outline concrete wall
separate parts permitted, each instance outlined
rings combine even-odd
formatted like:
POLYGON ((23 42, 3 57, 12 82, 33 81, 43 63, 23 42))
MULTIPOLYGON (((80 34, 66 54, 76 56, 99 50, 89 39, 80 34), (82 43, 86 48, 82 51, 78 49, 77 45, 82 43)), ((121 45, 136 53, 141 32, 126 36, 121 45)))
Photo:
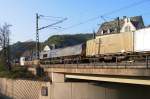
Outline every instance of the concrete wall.
POLYGON ((2 78, 0 78, 0 99, 1 99, 1 94, 3 94, 10 97, 4 98, 7 99, 49 99, 150 99, 150 86, 145 86, 133 85, 112 83, 96 82, 89 83, 83 82, 85 83, 78 83, 72 82, 74 83, 68 82, 64 82, 54 83, 37 81, 23 80, 14 80, 2 78), (48 95, 46 96, 42 96, 41 94, 41 90, 42 86, 44 86, 48 88, 48 95))
POLYGON ((86 83, 53 83, 51 86, 51 84, 49 85, 48 83, 44 85, 49 86, 48 94, 49 92, 48 96, 40 96, 40 99, 105 99, 105 89, 103 88, 99 88, 96 86, 92 84, 86 83))
POLYGON ((49 90, 49 95, 46 97, 42 97, 39 99, 150 99, 150 93, 149 95, 150 90, 150 86, 146 86, 132 85, 124 84, 106 83, 77 83, 73 82, 75 83, 54 83, 50 85, 49 90))

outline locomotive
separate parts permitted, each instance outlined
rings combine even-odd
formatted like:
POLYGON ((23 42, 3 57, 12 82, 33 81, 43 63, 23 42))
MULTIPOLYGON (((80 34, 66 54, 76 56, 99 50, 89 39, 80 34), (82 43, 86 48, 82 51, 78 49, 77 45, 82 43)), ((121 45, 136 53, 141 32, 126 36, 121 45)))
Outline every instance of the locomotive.
POLYGON ((41 63, 45 62, 50 63, 72 63, 83 60, 86 56, 85 57, 86 53, 85 55, 86 51, 86 48, 85 43, 80 44, 76 45, 63 48, 54 49, 46 51, 42 51, 40 54, 40 57, 41 63))

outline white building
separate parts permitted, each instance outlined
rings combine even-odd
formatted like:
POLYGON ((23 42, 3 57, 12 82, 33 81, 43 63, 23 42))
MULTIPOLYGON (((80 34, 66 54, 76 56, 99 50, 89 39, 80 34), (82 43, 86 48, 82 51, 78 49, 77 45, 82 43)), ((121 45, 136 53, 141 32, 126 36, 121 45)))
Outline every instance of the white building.
POLYGON ((144 28, 145 27, 144 24, 142 16, 129 17, 125 17, 124 15, 123 19, 116 18, 118 19, 108 22, 104 22, 99 29, 97 33, 97 36, 116 33, 122 32, 126 32, 133 31, 144 28))

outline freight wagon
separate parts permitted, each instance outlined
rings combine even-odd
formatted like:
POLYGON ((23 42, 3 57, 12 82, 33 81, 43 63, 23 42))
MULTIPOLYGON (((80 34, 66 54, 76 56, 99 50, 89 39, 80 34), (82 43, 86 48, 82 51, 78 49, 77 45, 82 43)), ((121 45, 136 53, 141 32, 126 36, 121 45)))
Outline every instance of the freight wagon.
POLYGON ((118 56, 120 58, 125 58, 125 56, 134 55, 132 54, 136 55, 137 53, 141 55, 144 53, 150 54, 150 28, 143 28, 145 29, 141 29, 134 32, 127 32, 119 33, 115 34, 105 35, 100 36, 95 39, 90 40, 86 42, 86 56, 89 57, 97 57, 101 58, 110 59, 114 58, 114 56, 118 56), (142 54, 140 54, 141 52, 142 54))

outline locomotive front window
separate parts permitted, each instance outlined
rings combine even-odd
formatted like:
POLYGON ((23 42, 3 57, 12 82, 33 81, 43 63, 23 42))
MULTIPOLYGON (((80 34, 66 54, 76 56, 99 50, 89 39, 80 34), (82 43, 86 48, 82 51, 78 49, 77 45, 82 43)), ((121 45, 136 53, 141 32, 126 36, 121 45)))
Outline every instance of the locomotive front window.
POLYGON ((47 54, 45 54, 44 53, 43 58, 46 58, 47 56, 47 54))

